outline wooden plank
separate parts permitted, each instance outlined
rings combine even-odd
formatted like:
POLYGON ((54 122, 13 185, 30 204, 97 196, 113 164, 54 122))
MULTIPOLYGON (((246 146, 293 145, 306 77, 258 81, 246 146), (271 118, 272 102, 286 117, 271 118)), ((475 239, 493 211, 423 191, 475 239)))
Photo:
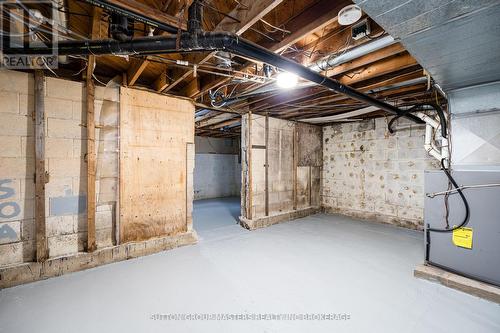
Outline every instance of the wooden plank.
POLYGON ((474 280, 439 268, 430 264, 420 264, 414 270, 414 275, 415 277, 428 280, 432 282, 437 282, 443 285, 481 298, 500 304, 500 287, 474 280))
POLYGON ((184 232, 187 228, 187 222, 190 217, 186 202, 188 185, 186 144, 194 142, 194 106, 187 100, 129 88, 122 88, 120 94, 120 242, 137 241, 184 232))
MULTIPOLYGON (((152 19, 163 22, 166 24, 171 25, 176 27, 179 26, 179 19, 160 10, 151 7, 143 3, 133 0, 108 0, 109 3, 113 4, 137 14, 144 15, 152 19)), ((180 20, 180 27, 185 30, 187 27, 185 20, 180 20)))
POLYGON ((45 161, 45 79, 43 70, 35 70, 35 208, 36 242, 36 260, 43 263, 48 257, 48 247, 46 235, 45 204, 45 186, 46 182, 45 161))
MULTIPOLYGON (((87 251, 91 252, 95 251, 97 247, 96 242, 95 218, 96 206, 96 193, 95 189, 96 171, 95 127, 94 99, 95 95, 95 87, 93 79, 93 73, 95 65, 95 56, 91 55, 89 57, 86 75, 86 114, 87 124, 86 128, 87 134, 87 216, 87 251)), ((103 10, 94 6, 90 32, 92 40, 99 37, 99 28, 100 18, 103 10)))
POLYGON ((147 66, 149 62, 148 60, 144 59, 132 59, 132 62, 128 70, 127 69, 128 86, 133 86, 147 66))

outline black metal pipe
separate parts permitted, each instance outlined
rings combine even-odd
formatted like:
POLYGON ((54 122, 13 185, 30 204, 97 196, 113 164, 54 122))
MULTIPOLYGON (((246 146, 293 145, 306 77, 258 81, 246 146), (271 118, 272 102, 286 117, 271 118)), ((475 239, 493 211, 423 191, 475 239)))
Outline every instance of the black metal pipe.
MULTIPOLYGON (((114 40, 63 41, 58 43, 57 50, 59 55, 92 55, 114 54, 118 55, 129 54, 145 55, 152 54, 223 50, 258 60, 293 73, 307 80, 314 82, 331 90, 367 104, 374 106, 393 114, 406 117, 418 123, 424 123, 419 118, 387 103, 378 100, 372 97, 340 83, 338 81, 322 75, 306 67, 244 39, 235 34, 222 32, 208 32, 191 33, 185 32, 181 36, 177 45, 177 38, 164 36, 141 38, 122 42, 114 40)), ((48 47, 38 47, 15 49, 5 49, 3 53, 12 54, 46 54, 53 49, 49 44, 48 47)))

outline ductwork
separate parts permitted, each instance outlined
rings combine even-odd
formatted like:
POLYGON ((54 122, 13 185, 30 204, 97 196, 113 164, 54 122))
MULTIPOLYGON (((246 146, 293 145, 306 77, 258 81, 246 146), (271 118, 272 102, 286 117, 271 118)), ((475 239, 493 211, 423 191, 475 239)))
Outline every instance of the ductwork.
MULTIPOLYGON (((418 123, 423 123, 419 118, 409 113, 405 114, 399 108, 381 101, 343 84, 338 81, 322 75, 304 66, 284 57, 274 53, 252 42, 246 40, 233 33, 209 32, 202 32, 200 26, 202 19, 201 0, 195 0, 190 7, 188 23, 189 31, 183 33, 178 37, 151 37, 135 39, 128 41, 104 40, 62 41, 58 43, 58 55, 102 55, 106 54, 123 55, 138 55, 209 51, 228 51, 246 57, 258 60, 293 73, 304 79, 323 86, 328 89, 394 114, 406 117, 418 123)), ((51 44, 47 47, 32 47, 16 49, 6 48, 3 53, 12 54, 48 54, 52 49, 51 44)))
MULTIPOLYGON (((366 43, 354 48, 353 48, 341 55, 332 54, 310 65, 309 69, 316 72, 327 71, 334 67, 353 60, 391 45, 395 44, 396 42, 392 36, 388 35, 366 43)), ((276 91, 282 89, 275 85, 268 84, 270 85, 263 86, 239 96, 229 99, 224 100, 226 106, 233 101, 244 99, 266 93, 276 91)), ((304 89, 315 85, 314 83, 308 82, 298 84, 294 89, 304 89)))
POLYGON ((328 56, 320 60, 309 66, 310 69, 317 72, 326 71, 334 67, 365 55, 376 51, 389 46, 396 43, 393 37, 389 35, 382 37, 354 48, 338 56, 336 54, 328 56))

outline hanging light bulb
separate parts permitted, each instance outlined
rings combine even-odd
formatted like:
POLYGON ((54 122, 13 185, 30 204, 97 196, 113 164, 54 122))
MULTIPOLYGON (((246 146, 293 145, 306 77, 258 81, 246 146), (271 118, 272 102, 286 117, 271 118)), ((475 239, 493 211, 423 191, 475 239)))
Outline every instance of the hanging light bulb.
POLYGON ((288 89, 292 88, 296 86, 298 82, 298 78, 295 74, 288 72, 280 72, 277 76, 277 80, 276 82, 277 86, 284 89, 288 89))

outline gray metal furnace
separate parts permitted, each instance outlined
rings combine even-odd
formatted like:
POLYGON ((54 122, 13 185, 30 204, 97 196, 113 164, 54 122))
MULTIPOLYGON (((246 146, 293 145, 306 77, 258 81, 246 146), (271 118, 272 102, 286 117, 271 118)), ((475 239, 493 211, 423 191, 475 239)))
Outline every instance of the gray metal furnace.
MULTIPOLYGON (((472 239, 471 248, 457 246, 457 238, 453 239, 453 233, 426 232, 427 259, 429 263, 458 274, 500 286, 500 187, 494 187, 473 188, 462 190, 470 206, 470 219, 465 227, 472 229, 471 234, 472 239)), ((453 171, 452 175, 459 186, 469 185, 496 184, 500 183, 500 171, 478 170, 464 170, 462 171, 453 171)), ((444 195, 438 195, 433 198, 425 197, 425 225, 429 224, 431 228, 445 228, 445 218, 446 212, 444 195)), ((448 179, 442 171, 425 171, 425 193, 433 193, 448 190, 448 179)), ((449 216, 448 220, 451 227, 458 225, 462 222, 465 214, 464 204, 457 192, 449 194, 448 207, 449 216)))

